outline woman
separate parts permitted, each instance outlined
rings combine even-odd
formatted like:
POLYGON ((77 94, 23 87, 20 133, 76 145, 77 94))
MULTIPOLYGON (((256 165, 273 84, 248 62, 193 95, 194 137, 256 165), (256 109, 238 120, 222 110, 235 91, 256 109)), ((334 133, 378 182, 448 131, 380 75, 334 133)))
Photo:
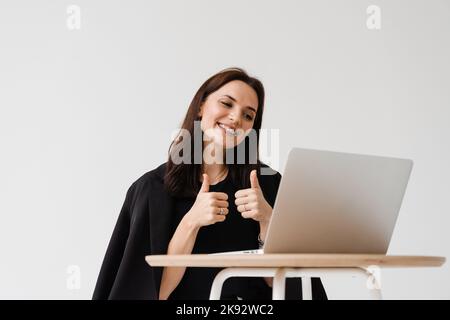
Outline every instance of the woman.
MULTIPOLYGON (((261 168, 270 169, 259 161, 258 154, 259 131, 261 127, 264 105, 264 89, 262 83, 239 68, 231 68, 222 71, 211 77, 199 88, 190 105, 178 136, 170 145, 168 162, 145 174, 132 184, 128 191, 102 265, 94 293, 93 299, 208 299, 212 281, 220 268, 162 268, 150 267, 143 258, 151 254, 178 254, 207 253, 253 249, 263 244, 281 176, 277 171, 272 174, 261 174, 261 168)), ((222 293, 222 299, 271 299, 270 279, 256 278, 233 278, 226 281, 222 293)), ((299 280, 287 279, 287 298, 300 298, 299 280)), ((313 298, 327 298, 319 279, 313 279, 313 298)))

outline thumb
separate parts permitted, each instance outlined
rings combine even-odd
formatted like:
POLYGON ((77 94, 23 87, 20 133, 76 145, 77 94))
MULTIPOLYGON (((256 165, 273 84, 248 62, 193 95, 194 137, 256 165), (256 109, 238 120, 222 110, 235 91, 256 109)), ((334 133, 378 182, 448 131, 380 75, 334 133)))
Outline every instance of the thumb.
POLYGON ((200 192, 209 192, 209 184, 210 184, 209 180, 209 176, 207 174, 203 174, 203 180, 201 188, 200 187, 200 192))
POLYGON ((260 189, 260 186, 258 181, 257 174, 256 170, 252 170, 250 175, 250 179, 251 187, 252 188, 260 189))

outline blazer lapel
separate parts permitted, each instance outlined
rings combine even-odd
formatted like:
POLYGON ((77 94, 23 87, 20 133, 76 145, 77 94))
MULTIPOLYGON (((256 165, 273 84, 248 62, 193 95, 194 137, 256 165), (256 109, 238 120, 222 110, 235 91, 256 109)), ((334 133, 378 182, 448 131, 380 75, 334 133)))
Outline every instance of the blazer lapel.
POLYGON ((174 206, 173 200, 164 189, 164 182, 165 164, 156 169, 156 179, 151 180, 152 185, 151 185, 149 197, 149 208, 150 236, 151 254, 165 254, 167 251, 167 247, 170 240, 170 232, 172 228, 173 205, 174 206))
MULTIPOLYGON (((149 220, 150 246, 152 255, 159 254, 166 254, 171 235, 170 233, 172 229, 172 216, 174 204, 172 199, 164 189, 164 181, 165 165, 162 165, 156 169, 155 179, 151 179, 151 184, 149 192, 148 206, 149 210, 149 220)), ((152 267, 156 293, 156 300, 159 295, 159 291, 163 267, 152 267)))

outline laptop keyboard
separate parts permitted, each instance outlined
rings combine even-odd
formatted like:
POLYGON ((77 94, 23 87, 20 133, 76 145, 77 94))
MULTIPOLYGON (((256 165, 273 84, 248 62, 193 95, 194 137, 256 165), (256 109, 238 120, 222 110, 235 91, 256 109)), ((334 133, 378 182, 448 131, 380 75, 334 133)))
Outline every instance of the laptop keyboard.
POLYGON ((263 254, 263 249, 255 249, 251 250, 246 250, 236 251, 222 252, 211 254, 212 255, 218 255, 235 254, 263 254))

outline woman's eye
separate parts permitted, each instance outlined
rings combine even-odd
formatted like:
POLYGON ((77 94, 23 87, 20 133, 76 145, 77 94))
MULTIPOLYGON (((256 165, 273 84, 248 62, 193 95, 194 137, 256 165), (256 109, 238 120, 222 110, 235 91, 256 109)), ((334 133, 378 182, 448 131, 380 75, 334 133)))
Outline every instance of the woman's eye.
MULTIPOLYGON (((247 121, 251 121, 253 120, 253 116, 249 114, 245 114, 244 116, 247 121)), ((232 104, 227 102, 221 101, 220 100, 221 104, 222 104, 228 108, 231 108, 232 106, 232 104)))

